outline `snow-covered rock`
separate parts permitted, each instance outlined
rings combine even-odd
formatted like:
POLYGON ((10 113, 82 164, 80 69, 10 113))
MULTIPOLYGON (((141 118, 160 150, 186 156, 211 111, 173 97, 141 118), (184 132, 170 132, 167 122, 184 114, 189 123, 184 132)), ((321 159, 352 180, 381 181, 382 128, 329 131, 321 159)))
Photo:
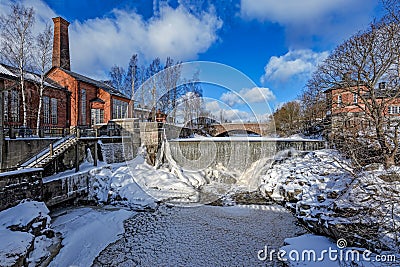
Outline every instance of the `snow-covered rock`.
POLYGON ((50 227, 50 223, 49 210, 43 202, 24 200, 16 206, 0 212, 0 260, 1 266, 36 266, 43 261, 47 259, 51 256, 50 247, 59 241, 54 232, 50 227))
POLYGON ((355 172, 351 166, 350 162, 334 150, 321 150, 299 155, 294 154, 278 158, 267 172, 261 176, 261 183, 260 190, 267 197, 284 204, 292 210, 300 220, 316 233, 327 235, 336 239, 345 238, 353 245, 374 249, 399 250, 400 230, 400 209, 398 205, 400 201, 400 182, 395 178, 399 170, 395 169, 386 171, 381 168, 366 168, 371 171, 355 172))
POLYGON ((34 238, 32 234, 25 232, 12 231, 7 229, 0 229, 0 258, 1 266, 23 266, 28 253, 30 252, 34 238))
POLYGON ((49 210, 43 202, 32 201, 28 200, 24 200, 16 206, 12 208, 0 212, 0 229, 9 229, 13 231, 29 232, 38 235, 43 231, 47 229, 50 224, 50 217, 48 216, 49 210))

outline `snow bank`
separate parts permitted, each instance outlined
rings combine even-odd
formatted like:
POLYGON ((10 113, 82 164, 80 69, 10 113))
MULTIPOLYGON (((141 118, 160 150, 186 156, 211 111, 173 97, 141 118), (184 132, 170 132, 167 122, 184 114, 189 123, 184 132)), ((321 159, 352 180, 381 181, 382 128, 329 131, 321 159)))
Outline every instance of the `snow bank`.
MULTIPOLYGON (((104 167, 100 169, 95 169, 90 172, 91 178, 91 189, 89 193, 89 197, 101 203, 120 204, 133 208, 154 207, 155 203, 153 198, 152 198, 142 190, 134 180, 131 175, 128 167, 126 165, 117 167, 113 170, 112 166, 104 167)), ((140 162, 130 162, 133 164, 137 164, 140 162)))
POLYGON ((398 204, 400 200, 400 179, 398 170, 392 170, 386 171, 380 168, 375 170, 356 173, 350 166, 350 162, 342 157, 336 150, 321 150, 303 154, 294 154, 278 157, 267 172, 261 176, 261 183, 260 190, 265 196, 282 203, 291 208, 298 218, 316 233, 330 236, 336 239, 346 238, 352 245, 386 250, 399 251, 399 247, 396 240, 400 240, 400 208, 398 204))
POLYGON ((21 266, 23 265, 36 266, 45 260, 50 256, 50 246, 57 242, 52 229, 50 229, 50 223, 49 210, 43 202, 32 201, 26 200, 14 207, 4 210, 0 212, 0 260, 1 266, 21 266))
POLYGON ((28 231, 33 224, 42 221, 45 227, 49 226, 50 222, 50 217, 48 216, 49 210, 43 202, 31 201, 23 201, 15 207, 0 212, 0 229, 11 229, 15 231, 28 231))
POLYGON ((63 246, 58 255, 52 261, 49 266, 91 266, 94 259, 109 244, 117 240, 120 234, 124 233, 123 221, 133 215, 133 212, 121 209, 114 210, 110 210, 87 208, 81 208, 79 209, 71 209, 64 215, 58 217, 54 220, 53 225, 54 229, 62 233, 63 237, 62 244, 63 246))
POLYGON ((24 259, 29 252, 34 237, 32 234, 24 232, 16 232, 6 229, 0 229, 0 258, 1 266, 21 266, 24 261, 24 259))
POLYGON ((261 178, 261 192, 262 192, 276 201, 282 201, 302 215, 306 215, 317 211, 312 207, 318 208, 322 205, 329 206, 352 181, 351 169, 348 162, 340 156, 338 152, 331 150, 322 150, 303 154, 297 154, 291 151, 291 157, 283 157, 278 155, 277 160, 272 164, 272 168, 267 171, 261 178))
POLYGON ((143 208, 147 207, 154 208, 158 201, 174 202, 172 201, 195 202, 198 198, 198 192, 197 187, 203 185, 203 180, 200 175, 192 174, 184 174, 177 168, 168 168, 166 167, 156 168, 147 164, 143 155, 139 154, 135 159, 128 161, 124 165, 120 165, 115 168, 111 165, 90 171, 90 175, 92 176, 89 197, 97 201, 102 203, 121 204, 133 208, 143 208))

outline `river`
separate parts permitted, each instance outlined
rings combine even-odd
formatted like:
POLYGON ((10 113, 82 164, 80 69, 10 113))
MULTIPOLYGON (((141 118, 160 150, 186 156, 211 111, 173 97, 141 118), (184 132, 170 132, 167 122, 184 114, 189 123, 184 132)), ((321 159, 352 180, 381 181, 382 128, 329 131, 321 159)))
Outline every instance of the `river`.
POLYGON ((154 212, 141 212, 128 219, 124 223, 125 232, 118 240, 112 243, 98 255, 94 261, 92 266, 281 266, 276 262, 264 262, 258 259, 258 252, 266 247, 276 249, 283 245, 284 239, 305 233, 305 229, 298 225, 297 221, 288 211, 281 207, 274 205, 241 205, 226 207, 204 205, 195 207, 181 207, 162 205, 154 212))

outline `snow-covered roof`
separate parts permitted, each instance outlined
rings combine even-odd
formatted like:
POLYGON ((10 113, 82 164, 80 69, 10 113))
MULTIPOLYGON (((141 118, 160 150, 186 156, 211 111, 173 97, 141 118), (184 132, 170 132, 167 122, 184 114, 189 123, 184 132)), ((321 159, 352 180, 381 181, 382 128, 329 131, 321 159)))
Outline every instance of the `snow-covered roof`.
MULTIPOLYGON (((18 77, 17 73, 19 71, 15 68, 4 64, 0 64, 0 74, 3 74, 12 77, 16 78, 18 77)), ((25 71, 24 76, 24 78, 28 81, 34 82, 35 83, 39 83, 41 79, 39 74, 33 73, 35 72, 25 71)), ((51 87, 59 89, 65 89, 56 83, 50 79, 46 78, 45 77, 44 85, 47 87, 51 87)))
POLYGON ((102 89, 109 93, 109 94, 127 99, 129 99, 129 97, 128 97, 121 92, 109 85, 101 81, 95 80, 86 76, 77 73, 72 71, 61 68, 63 71, 76 79, 83 82, 93 85, 102 89))
POLYGON ((7 68, 0 64, 0 74, 4 74, 10 76, 16 77, 16 75, 7 69, 7 68))

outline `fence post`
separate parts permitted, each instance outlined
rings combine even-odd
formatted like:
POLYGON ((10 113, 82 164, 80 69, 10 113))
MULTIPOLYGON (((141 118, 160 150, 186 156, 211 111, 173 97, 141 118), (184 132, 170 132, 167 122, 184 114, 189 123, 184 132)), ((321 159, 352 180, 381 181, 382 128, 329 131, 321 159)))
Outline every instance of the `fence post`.
POLYGON ((75 172, 78 172, 79 170, 79 142, 76 142, 75 147, 75 172))
POLYGON ((50 156, 53 156, 54 152, 53 149, 53 144, 50 144, 49 147, 50 156))
POLYGON ((98 144, 97 143, 97 139, 94 145, 94 156, 93 154, 94 158, 94 166, 97 166, 98 164, 98 157, 97 152, 98 154, 98 147, 97 149, 98 144))

